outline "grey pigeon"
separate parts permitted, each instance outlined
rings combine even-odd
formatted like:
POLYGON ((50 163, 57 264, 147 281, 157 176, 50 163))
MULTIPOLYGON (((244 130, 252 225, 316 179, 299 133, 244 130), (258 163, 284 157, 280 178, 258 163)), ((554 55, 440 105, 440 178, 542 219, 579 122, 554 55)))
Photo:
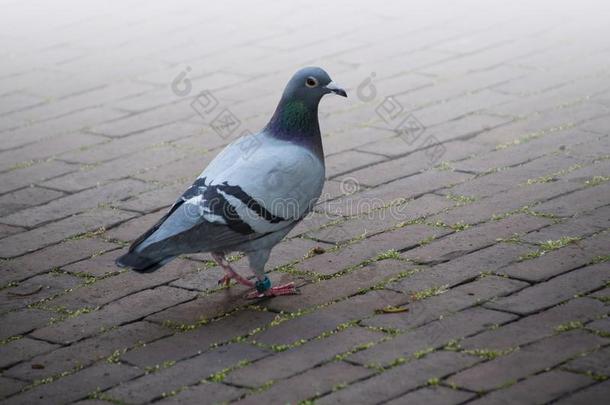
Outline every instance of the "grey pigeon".
POLYGON ((255 289, 247 295, 252 298, 296 293, 294 283, 273 287, 263 270, 272 250, 311 210, 321 193, 325 177, 324 156, 318 120, 318 105, 324 94, 333 93, 346 97, 346 92, 335 84, 323 69, 316 67, 307 67, 296 72, 288 83, 272 118, 261 132, 242 137, 230 144, 214 159, 194 182, 155 225, 133 242, 128 252, 116 260, 117 266, 130 268, 139 272, 151 272, 158 269, 180 254, 209 252, 226 274, 219 282, 228 285, 231 279, 255 289), (227 253, 236 251, 245 253, 257 281, 253 282, 236 273, 226 259, 227 253))

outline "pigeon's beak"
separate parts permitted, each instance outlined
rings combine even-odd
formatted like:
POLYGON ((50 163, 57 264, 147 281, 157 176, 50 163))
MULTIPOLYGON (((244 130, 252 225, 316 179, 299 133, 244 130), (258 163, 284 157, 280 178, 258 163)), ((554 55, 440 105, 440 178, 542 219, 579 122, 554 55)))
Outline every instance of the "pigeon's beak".
POLYGON ((332 81, 326 85, 326 87, 329 91, 341 96, 346 97, 347 97, 347 94, 345 90, 337 85, 335 82, 332 81))

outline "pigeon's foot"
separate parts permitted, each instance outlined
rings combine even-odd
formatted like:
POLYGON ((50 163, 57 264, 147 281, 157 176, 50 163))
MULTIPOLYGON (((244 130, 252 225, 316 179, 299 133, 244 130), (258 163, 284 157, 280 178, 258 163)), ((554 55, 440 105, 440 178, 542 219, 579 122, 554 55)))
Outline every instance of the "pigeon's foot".
POLYGON ((240 284, 253 288, 255 286, 254 282, 247 279, 238 274, 230 265, 223 255, 219 254, 212 254, 213 258, 217 263, 226 273, 218 282, 219 285, 229 286, 231 279, 233 279, 240 284))
POLYGON ((256 290, 250 292, 246 294, 246 299, 257 299, 265 297, 272 297, 286 295, 294 295, 298 294, 298 292, 293 281, 289 283, 273 287, 272 287, 263 292, 256 290))

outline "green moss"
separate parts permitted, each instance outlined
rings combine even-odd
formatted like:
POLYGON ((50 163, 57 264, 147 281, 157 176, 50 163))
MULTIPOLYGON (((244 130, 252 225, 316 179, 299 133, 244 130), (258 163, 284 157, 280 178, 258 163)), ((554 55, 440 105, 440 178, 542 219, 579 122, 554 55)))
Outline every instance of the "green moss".
POLYGON ((149 366, 144 369, 146 374, 150 374, 155 373, 163 369, 169 368, 175 365, 176 361, 169 360, 167 361, 162 362, 164 363, 153 365, 155 366, 149 366))
POLYGON ((444 286, 433 287, 420 291, 412 293, 409 297, 413 300, 411 301, 416 301, 423 300, 429 298, 433 296, 439 295, 447 291, 448 285, 442 285, 444 286))
POLYGON ((427 385, 430 386, 438 386, 440 383, 440 379, 436 377, 435 377, 427 380, 427 385))
POLYGON ((472 202, 476 201, 476 198, 469 196, 461 195, 449 194, 445 197, 448 199, 458 203, 458 206, 460 206, 472 203, 472 202))
POLYGON ((557 240, 549 240, 540 244, 541 249, 544 251, 549 251, 559 249, 568 245, 576 242, 582 239, 579 237, 570 237, 564 236, 557 240))
POLYGON ((400 253, 394 249, 391 249, 384 252, 382 252, 378 254, 374 257, 373 261, 378 261, 390 259, 401 259, 400 253))
POLYGON ((24 337, 21 335, 17 335, 2 339, 4 340, 0 340, 0 346, 8 344, 14 341, 20 340, 20 339, 24 337))
POLYGON ((570 321, 559 325, 554 328, 556 332, 561 333, 561 332, 565 332, 577 329, 581 329, 585 326, 579 321, 570 321))
POLYGON ((464 350, 461 352, 472 355, 488 360, 492 360, 498 357, 503 356, 509 354, 518 349, 519 348, 508 348, 503 350, 481 349, 476 349, 464 350))
POLYGON ((570 237, 564 236, 557 240, 550 240, 540 243, 539 249, 527 253, 519 257, 520 261, 528 260, 539 257, 550 251, 556 250, 571 244, 578 242, 582 238, 578 237, 570 237))
POLYGON ((589 180, 585 181, 585 185, 589 187, 591 187, 599 185, 608 181, 610 181, 610 176, 595 176, 589 180))
POLYGON ((434 350, 434 348, 430 347, 422 350, 420 350, 414 353, 414 357, 417 359, 420 359, 433 352, 434 350))

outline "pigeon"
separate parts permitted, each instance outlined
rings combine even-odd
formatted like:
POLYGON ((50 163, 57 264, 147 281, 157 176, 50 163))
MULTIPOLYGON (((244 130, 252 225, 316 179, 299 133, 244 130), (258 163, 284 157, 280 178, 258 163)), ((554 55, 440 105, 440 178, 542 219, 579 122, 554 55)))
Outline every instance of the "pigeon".
POLYGON ((178 199, 158 222, 134 241, 127 252, 116 260, 117 266, 145 273, 157 270, 181 254, 196 253, 209 253, 226 274, 218 282, 228 286, 232 280, 249 287, 248 298, 297 294, 294 282, 274 287, 264 271, 272 248, 282 240, 313 208, 322 191, 325 178, 325 164, 318 118, 318 105, 324 95, 331 93, 347 97, 346 91, 334 83, 326 72, 318 67, 307 67, 297 71, 288 82, 272 118, 260 132, 243 136, 231 143, 216 156, 188 189, 178 199), (232 252, 242 252, 247 256, 250 270, 254 273, 254 282, 236 272, 225 257, 232 252))

